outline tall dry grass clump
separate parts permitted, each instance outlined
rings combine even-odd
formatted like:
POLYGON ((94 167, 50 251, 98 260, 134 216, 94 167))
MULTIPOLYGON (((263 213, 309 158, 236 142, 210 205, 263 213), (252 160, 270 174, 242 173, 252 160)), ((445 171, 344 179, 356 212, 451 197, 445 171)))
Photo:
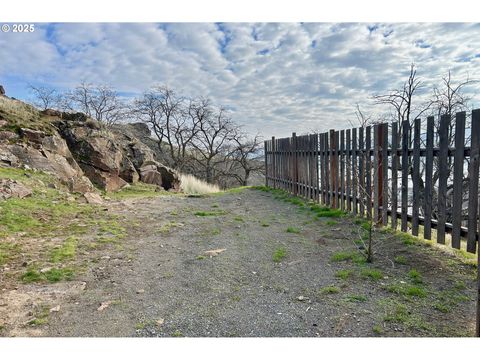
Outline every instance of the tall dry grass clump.
POLYGON ((220 188, 216 185, 210 184, 204 181, 199 179, 192 175, 180 174, 180 183, 181 181, 180 187, 182 191, 186 194, 193 195, 199 195, 211 193, 220 192, 220 188))
POLYGON ((2 96, 0 96, 0 107, 4 112, 22 119, 27 119, 33 116, 38 116, 38 110, 34 107, 21 101, 2 96))

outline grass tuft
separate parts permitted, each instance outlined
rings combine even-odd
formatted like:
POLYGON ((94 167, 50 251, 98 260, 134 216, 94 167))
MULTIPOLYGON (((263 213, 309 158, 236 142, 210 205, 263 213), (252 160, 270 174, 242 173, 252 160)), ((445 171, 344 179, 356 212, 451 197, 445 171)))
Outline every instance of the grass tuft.
POLYGON ((276 249, 272 256, 273 261, 277 263, 281 262, 287 255, 287 252, 285 248, 283 247, 279 247, 281 248, 276 249))

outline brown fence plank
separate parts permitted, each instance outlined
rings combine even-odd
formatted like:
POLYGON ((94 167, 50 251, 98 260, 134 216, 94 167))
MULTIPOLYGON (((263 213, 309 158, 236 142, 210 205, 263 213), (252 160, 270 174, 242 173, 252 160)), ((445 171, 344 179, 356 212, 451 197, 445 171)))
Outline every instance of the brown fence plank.
POLYGON ((346 159, 345 163, 346 171, 346 205, 347 211, 351 212, 351 170, 350 161, 351 157, 350 153, 351 145, 351 130, 349 129, 347 130, 346 131, 346 159))
POLYGON ((391 218, 391 225, 392 229, 397 230, 397 221, 398 199, 398 156, 397 151, 399 143, 398 140, 398 125, 395 121, 392 125, 392 168, 391 172, 392 176, 392 180, 391 184, 392 190, 391 195, 392 193, 391 207, 392 211, 391 218))
POLYGON ((340 196, 340 206, 341 210, 345 210, 345 130, 341 130, 340 135, 340 196))
POLYGON ((331 130, 329 131, 330 141, 330 148, 331 152, 330 165, 330 173, 331 195, 331 204, 333 208, 337 208, 336 186, 337 168, 337 164, 335 160, 336 158, 336 145, 337 147, 335 136, 335 130, 331 130))
POLYGON ((365 162, 366 178, 365 190, 366 200, 366 206, 367 218, 371 220, 372 214, 372 185, 371 181, 372 179, 371 168, 372 166, 370 149, 371 151, 371 126, 367 126, 365 130, 366 134, 365 144, 366 164, 365 162))
POLYGON ((335 143, 335 154, 334 152, 335 170, 336 168, 335 175, 334 179, 335 181, 335 188, 334 186, 335 194, 335 200, 336 208, 339 208, 340 196, 340 187, 339 183, 340 179, 339 170, 339 131, 335 131, 334 135, 335 143))
POLYGON ((448 175, 449 177, 448 160, 448 130, 450 122, 450 115, 442 115, 440 119, 440 126, 438 134, 439 136, 439 146, 440 152, 438 160, 439 183, 438 188, 437 219, 438 223, 437 234, 437 242, 441 244, 445 244, 445 230, 447 203, 446 205, 447 198, 446 198, 448 175))
POLYGON ((320 195, 321 201, 324 205, 325 203, 325 184, 324 179, 325 169, 324 148, 324 137, 322 133, 319 136, 320 157, 320 195))
POLYGON ((424 215, 425 219, 424 226, 424 239, 431 239, 431 228, 432 206, 433 173, 433 158, 434 136, 434 117, 428 117, 427 120, 426 146, 425 165, 425 192, 423 206, 424 204, 424 215))
POLYGON ((381 148, 381 180, 379 188, 380 188, 381 197, 382 215, 382 223, 385 227, 388 223, 388 124, 382 124, 381 129, 381 136, 380 140, 381 148))
MULTIPOLYGON (((480 146, 480 109, 472 110, 471 131, 471 154, 469 167, 468 171, 469 181, 468 225, 468 229, 477 229, 478 203, 479 164, 480 146)), ((474 253, 476 248, 476 235, 473 231, 469 231, 467 241, 467 251, 474 253)))
POLYGON ((419 226, 419 209, 420 197, 419 199, 420 191, 420 135, 421 119, 414 119, 414 129, 413 152, 413 161, 412 182, 413 186, 412 199, 412 235, 418 236, 419 226))
POLYGON ((401 193, 402 197, 401 206, 401 231, 406 232, 408 228, 408 221, 407 217, 408 211, 408 174, 409 160, 408 156, 409 140, 409 135, 410 125, 408 121, 403 121, 402 124, 402 182, 401 193))
POLYGON ((373 222, 378 223, 380 219, 380 213, 379 209, 380 205, 380 160, 380 128, 381 130, 379 123, 374 126, 374 158, 372 170, 372 174, 374 179, 373 200, 373 222))
POLYGON ((352 132, 352 169, 352 209, 353 215, 357 215, 358 210, 357 197, 357 191, 358 177, 357 154, 357 129, 353 127, 352 132))
POLYGON ((359 204, 359 214, 364 217, 365 213, 365 163, 364 140, 364 128, 360 126, 358 137, 359 158, 358 163, 359 173, 358 186, 359 192, 358 190, 359 204))
POLYGON ((460 235, 462 216, 463 194, 463 176, 464 168, 465 126, 466 112, 461 112, 456 114, 455 129, 455 147, 454 164, 453 187, 453 199, 452 203, 453 207, 452 214, 452 247, 459 249, 461 242, 460 235))
POLYGON ((325 167, 326 173, 325 171, 326 193, 326 200, 325 204, 329 206, 331 201, 330 194, 330 180, 329 182, 330 176, 330 156, 329 137, 328 139, 329 132, 325 133, 325 167))

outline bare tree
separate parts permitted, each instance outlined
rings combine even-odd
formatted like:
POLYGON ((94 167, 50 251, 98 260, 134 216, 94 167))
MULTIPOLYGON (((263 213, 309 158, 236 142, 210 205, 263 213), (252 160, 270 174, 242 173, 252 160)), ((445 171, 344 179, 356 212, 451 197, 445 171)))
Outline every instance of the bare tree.
POLYGON ((238 127, 227 115, 224 109, 221 108, 217 110, 209 112, 198 125, 198 131, 192 142, 194 157, 196 163, 202 171, 207 182, 213 182, 217 179, 219 174, 216 174, 216 168, 225 161, 225 154, 232 150, 231 149, 229 142, 233 140, 238 132, 238 127))
POLYGON ((248 181, 252 173, 255 172, 262 171, 264 168, 263 158, 261 160, 259 152, 262 145, 262 138, 258 133, 253 137, 249 137, 244 133, 239 133, 232 137, 231 144, 232 142, 232 149, 226 158, 226 163, 228 166, 228 170, 227 175, 235 179, 240 185, 244 186, 248 185, 248 181))
POLYGON ((412 63, 410 67, 410 73, 408 78, 403 85, 402 89, 391 90, 388 94, 374 95, 373 98, 376 105, 388 105, 393 108, 394 112, 393 118, 398 122, 399 126, 398 128, 401 129, 400 124, 404 121, 408 121, 410 122, 419 117, 429 109, 431 105, 431 101, 425 104, 421 104, 414 117, 412 114, 415 108, 413 101, 416 94, 423 85, 421 81, 417 76, 416 66, 412 63))
POLYGON ((179 96, 172 90, 163 86, 156 86, 146 92, 139 98, 134 101, 133 111, 139 119, 149 124, 158 140, 158 147, 161 152, 167 151, 170 158, 169 165, 179 170, 183 168, 190 158, 187 150, 198 131, 198 125, 209 114, 210 106, 208 100, 189 100, 187 105, 187 100, 179 96))
POLYGON ((108 126, 118 123, 126 117, 127 113, 127 108, 125 104, 120 98, 117 92, 108 85, 95 85, 83 82, 70 91, 64 94, 66 105, 68 107, 72 110, 80 111, 102 123, 108 126))
POLYGON ((35 106, 44 110, 51 108, 57 108, 60 101, 60 95, 56 89, 48 87, 42 86, 37 86, 29 85, 28 87, 34 98, 33 102, 35 106))

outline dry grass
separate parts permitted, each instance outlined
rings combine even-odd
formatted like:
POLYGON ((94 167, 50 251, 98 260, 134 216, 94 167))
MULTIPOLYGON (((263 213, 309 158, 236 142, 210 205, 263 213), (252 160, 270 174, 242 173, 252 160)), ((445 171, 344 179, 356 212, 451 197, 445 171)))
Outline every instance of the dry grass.
POLYGON ((38 115, 38 110, 32 106, 21 101, 12 99, 7 97, 0 96, 0 108, 6 112, 10 114, 18 117, 22 119, 28 119, 33 116, 38 115))
POLYGON ((199 195, 219 192, 221 191, 219 187, 215 185, 210 184, 197 178, 192 175, 180 174, 180 178, 181 184, 180 186, 182 191, 186 194, 193 195, 199 195))

